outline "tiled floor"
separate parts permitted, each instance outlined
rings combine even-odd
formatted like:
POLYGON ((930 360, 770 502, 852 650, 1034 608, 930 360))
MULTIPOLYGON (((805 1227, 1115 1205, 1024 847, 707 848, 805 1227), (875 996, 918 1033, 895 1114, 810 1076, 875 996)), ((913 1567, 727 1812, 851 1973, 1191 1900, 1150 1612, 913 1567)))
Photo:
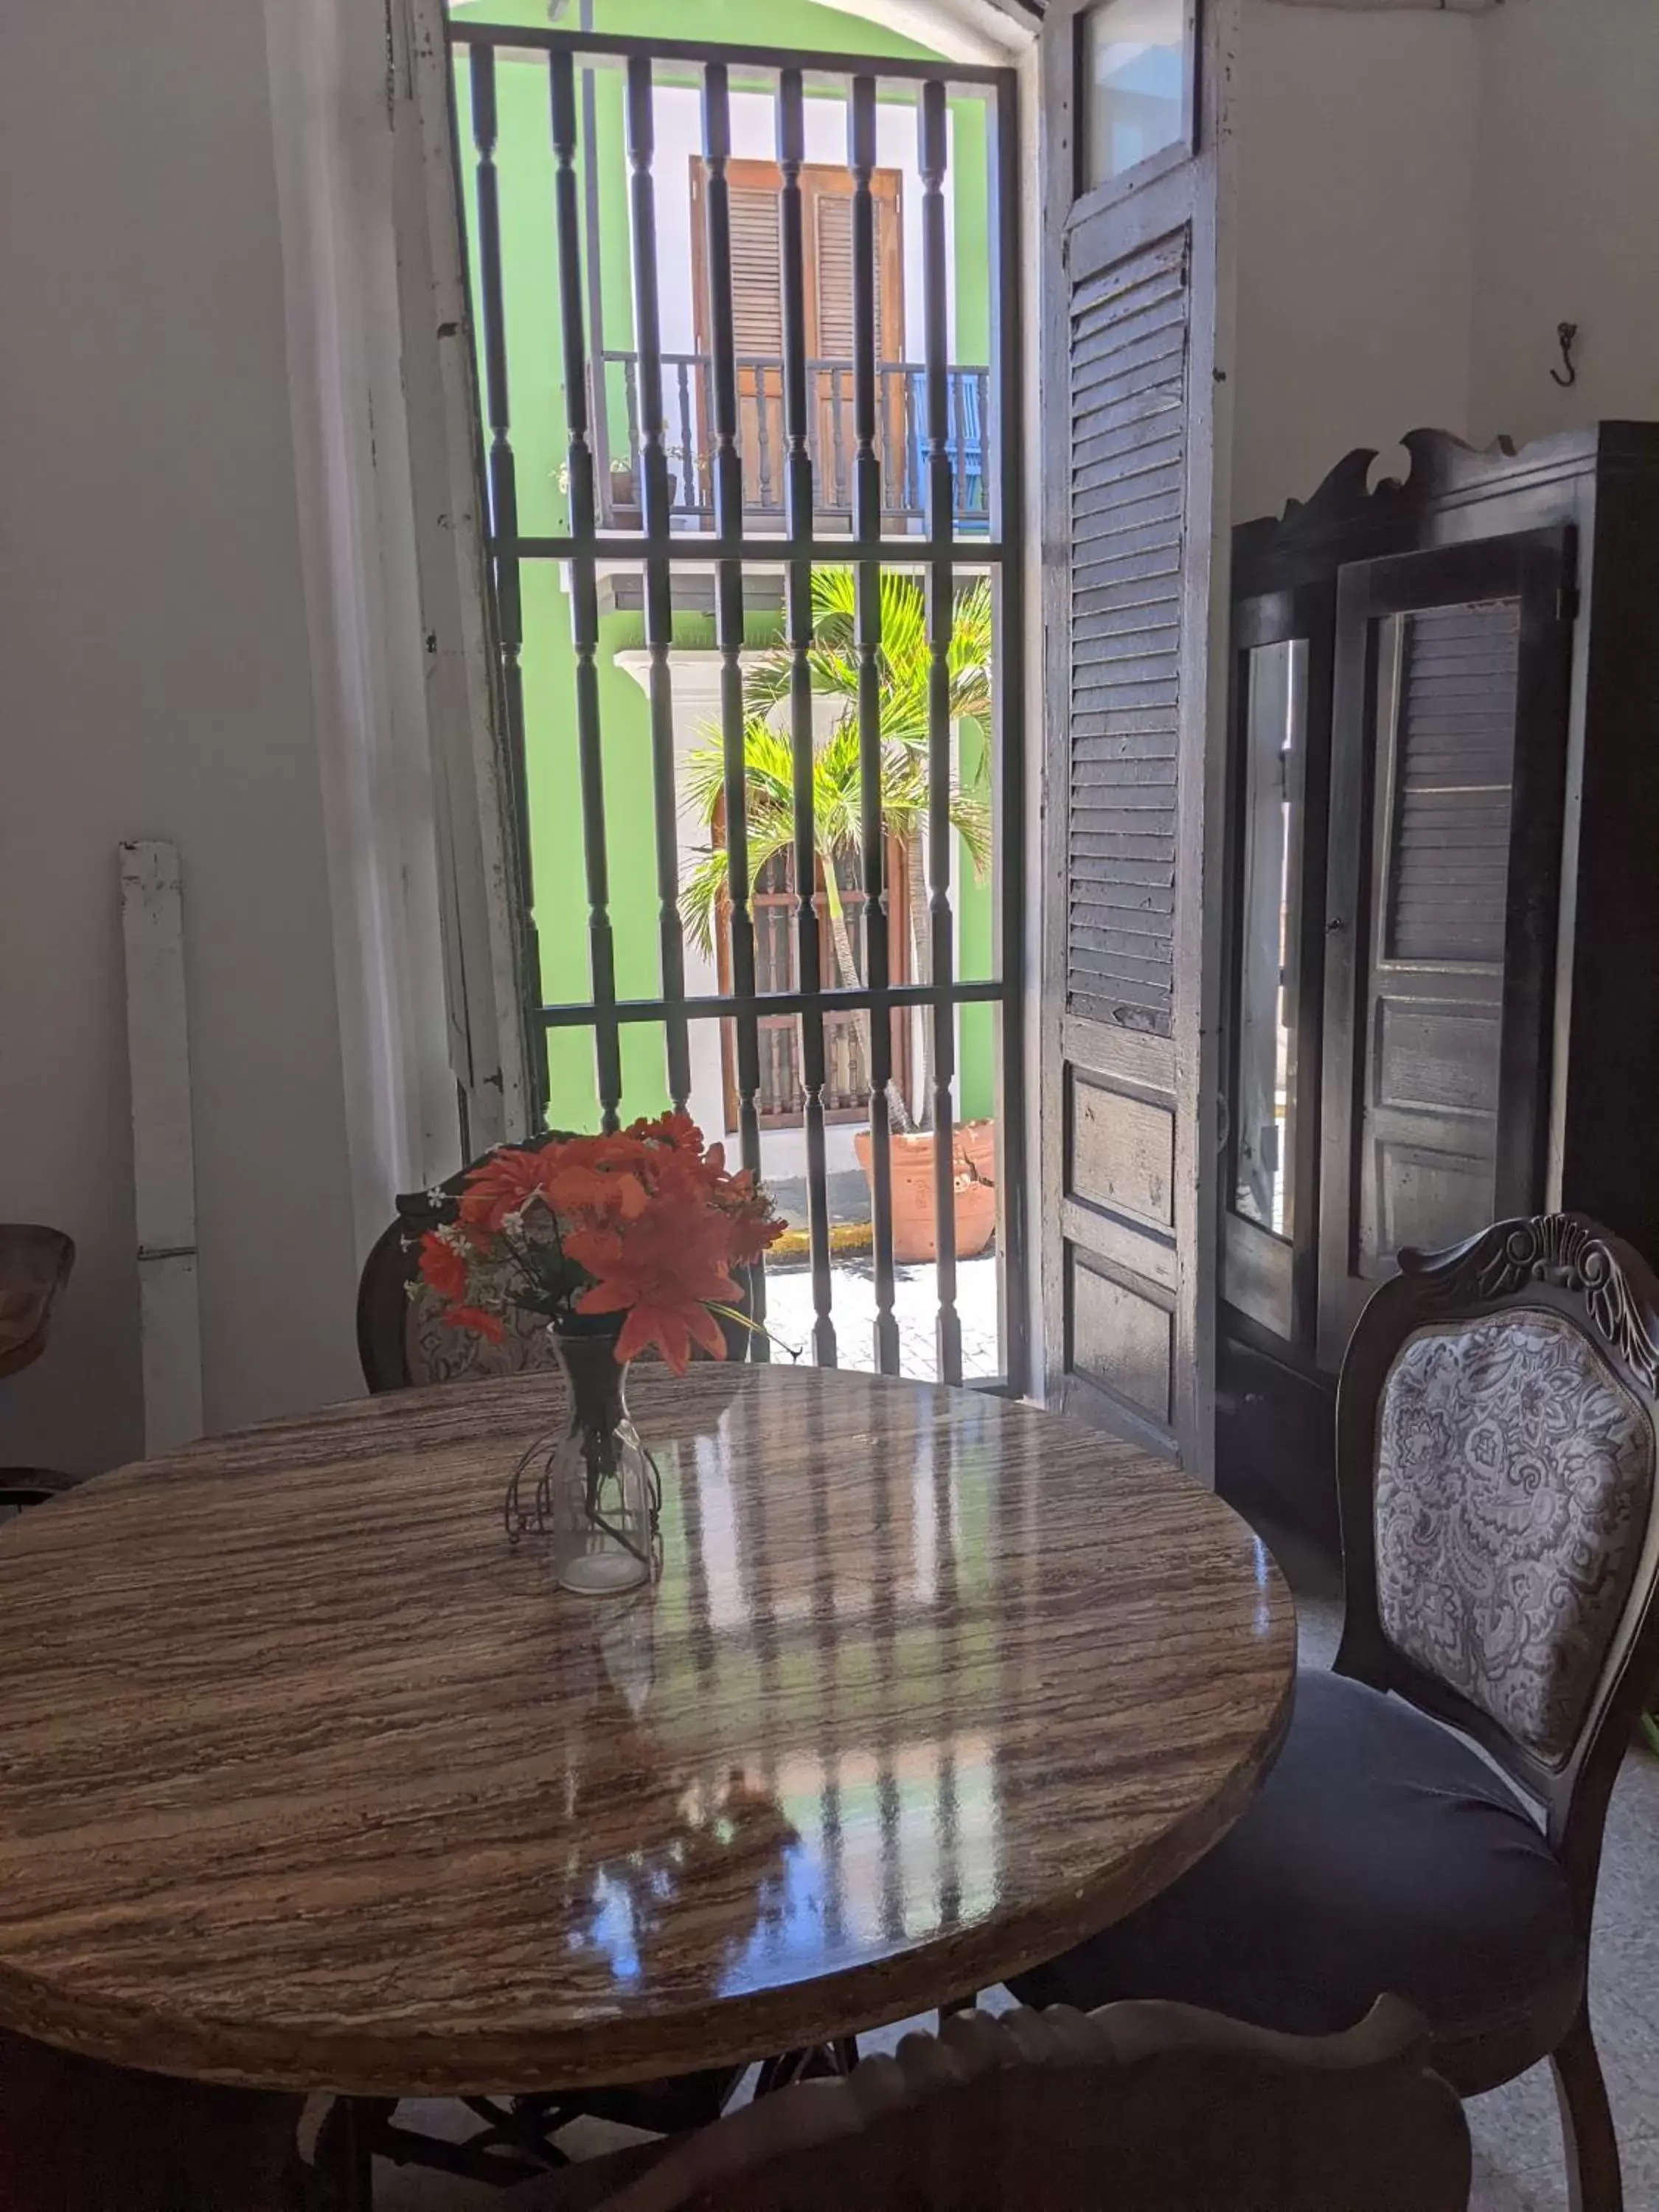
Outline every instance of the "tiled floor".
MULTIPOLYGON (((1620 2141, 1628 2212, 1655 2212, 1659 2206, 1659 1759, 1639 1749, 1627 1756, 1615 1790, 1609 1816, 1592 1961, 1592 2009, 1620 2141)), ((1499 2092, 1471 2102, 1468 2108, 1475 2146, 1475 2179, 1471 2212, 1565 2212, 1566 2197, 1559 2133, 1549 2070, 1542 2067, 1499 2092)), ((502 2192, 417 2171, 380 2167, 376 2175, 376 2212, 483 2212, 487 2206, 533 2210, 550 2193, 538 2181, 502 2192)), ((1340 1613, 1333 1601, 1315 1597, 1302 1601, 1303 1651, 1308 1663, 1327 1664, 1334 1650, 1340 1613)), ((902 2026, 866 2039, 868 2048, 887 2045, 905 2031, 902 2026)))
MULTIPOLYGON (((999 1331, 996 1259, 985 1255, 957 1262, 957 1306, 962 1327, 963 1376, 969 1380, 995 1376, 1002 1371, 999 1331)), ((932 1262, 896 1267, 894 1310, 900 1336, 902 1372, 928 1381, 936 1375, 937 1268, 932 1262)), ((837 1335, 838 1363, 844 1368, 874 1372, 873 1327, 876 1310, 873 1268, 867 1258, 837 1258, 833 1267, 833 1316, 837 1335)), ((806 1347, 811 1345, 814 1311, 810 1270, 769 1267, 767 1273, 768 1328, 781 1346, 806 1347)))

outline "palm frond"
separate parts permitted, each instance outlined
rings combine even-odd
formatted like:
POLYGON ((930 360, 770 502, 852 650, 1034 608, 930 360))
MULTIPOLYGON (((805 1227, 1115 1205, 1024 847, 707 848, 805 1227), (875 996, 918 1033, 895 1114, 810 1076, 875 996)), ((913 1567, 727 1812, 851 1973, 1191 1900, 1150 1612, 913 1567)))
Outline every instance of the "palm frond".
MULTIPOLYGON (((787 737, 775 730, 763 716, 750 714, 745 720, 744 733, 744 776, 746 799, 752 816, 757 803, 780 800, 787 805, 793 789, 793 751, 787 737)), ((687 754, 680 775, 692 817, 706 823, 714 822, 725 793, 725 746, 722 734, 708 726, 704 741, 687 754)))
POLYGON ((763 714, 787 696, 793 670, 793 654, 785 646, 774 646, 752 658, 744 672, 744 704, 747 713, 763 714))
POLYGON ((697 855, 690 872, 680 887, 680 909, 684 927, 698 948, 706 957, 714 955, 717 916, 729 888, 728 854, 724 846, 703 848, 697 855))
MULTIPOLYGON (((922 581, 912 573, 884 568, 879 586, 879 641, 876 654, 883 737, 908 746, 927 744, 932 651, 929 642, 922 581)), ((814 639, 807 653, 807 669, 814 693, 845 701, 847 719, 854 714, 860 692, 856 578, 848 566, 818 568, 813 574, 814 639)), ((946 653, 951 717, 989 720, 994 602, 988 580, 981 578, 961 587, 952 610, 952 632, 946 653)), ((747 711, 767 716, 790 695, 795 655, 781 646, 756 659, 744 676, 747 711)))
POLYGON ((681 767, 681 783, 686 811, 693 820, 706 823, 713 820, 724 790, 724 744, 720 733, 714 726, 704 724, 700 730, 700 742, 687 753, 681 767))
POLYGON ((957 594, 954 607, 952 635, 946 658, 951 680, 951 712, 954 717, 970 717, 988 723, 992 711, 992 675, 994 635, 993 601, 988 579, 980 579, 957 594))
POLYGON ((851 654, 855 649, 856 585, 854 570, 845 566, 815 569, 812 582, 812 600, 815 635, 823 645, 837 652, 851 654))
MULTIPOLYGON (((813 693, 844 702, 830 726, 814 742, 811 778, 814 855, 832 894, 832 910, 859 879, 863 823, 856 578, 850 566, 819 568, 813 575, 814 638, 806 659, 813 693)), ((912 573, 884 568, 879 591, 880 640, 878 654, 882 818, 886 836, 908 845, 926 837, 929 820, 930 687, 933 665, 921 580, 912 573)), ((781 646, 756 657, 745 671, 742 775, 750 882, 780 854, 794 848, 794 751, 790 734, 774 726, 777 708, 790 696, 796 664, 793 650, 781 646)), ((713 951, 722 904, 729 896, 729 859, 725 842, 714 836, 726 789, 726 746, 721 731, 708 726, 683 765, 682 785, 689 814, 710 831, 708 842, 696 855, 680 895, 686 928, 706 955, 713 951)), ((994 601, 988 580, 964 585, 956 597, 947 660, 951 716, 989 722, 994 601)), ((982 769, 966 788, 954 777, 946 796, 946 812, 977 875, 983 877, 992 854, 992 817, 988 779, 982 769)))
MULTIPOLYGON (((730 854, 725 843, 711 844, 696 852, 690 874, 682 884, 679 903, 682 919, 695 944, 706 957, 714 956, 717 923, 730 898, 730 854)), ((791 842, 791 823, 769 809, 755 823, 747 844, 751 883, 791 842)))
MULTIPOLYGON (((843 716, 814 747, 811 775, 812 834, 816 860, 836 894, 833 903, 860 881, 863 823, 861 745, 854 720, 843 716)), ((778 853, 794 849, 794 762, 791 743, 760 717, 750 716, 744 726, 746 851, 751 882, 778 853)), ((925 836, 931 812, 927 749, 886 738, 880 754, 881 811, 885 835, 907 844, 925 836)), ((696 854, 681 890, 681 915, 695 942, 706 955, 713 951, 721 902, 729 896, 729 856, 726 842, 712 837, 696 854)), ((723 744, 713 737, 687 757, 685 785, 694 815, 712 830, 726 789, 723 744)), ((990 853, 990 807, 983 791, 963 788, 954 779, 947 794, 947 813, 978 873, 982 874, 990 853)))

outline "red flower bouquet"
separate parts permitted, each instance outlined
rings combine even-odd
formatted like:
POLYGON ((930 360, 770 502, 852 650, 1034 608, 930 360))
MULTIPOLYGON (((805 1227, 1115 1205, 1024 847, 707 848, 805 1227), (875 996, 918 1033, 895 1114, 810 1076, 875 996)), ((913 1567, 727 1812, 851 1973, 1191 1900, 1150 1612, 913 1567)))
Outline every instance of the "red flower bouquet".
POLYGON ((501 1340, 504 1311, 516 1307, 562 1323, 573 1316, 623 1315, 615 1357, 623 1364, 654 1345, 676 1374, 684 1372, 694 1342, 718 1359, 726 1352, 718 1316, 733 1314, 740 1290, 732 1271, 757 1261, 785 1227, 750 1173, 727 1173, 722 1146, 705 1146, 702 1133, 684 1113, 671 1113, 610 1136, 552 1135, 534 1145, 498 1147, 465 1176, 453 1219, 421 1238, 420 1279, 441 1300, 444 1322, 501 1340))

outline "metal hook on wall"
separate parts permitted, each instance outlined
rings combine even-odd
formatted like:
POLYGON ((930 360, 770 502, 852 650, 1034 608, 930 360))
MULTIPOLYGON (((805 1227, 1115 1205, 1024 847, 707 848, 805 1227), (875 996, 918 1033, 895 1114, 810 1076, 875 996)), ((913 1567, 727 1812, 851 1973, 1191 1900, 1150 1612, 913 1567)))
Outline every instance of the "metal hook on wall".
POLYGON ((1553 381, 1563 388, 1571 388, 1577 382, 1577 370, 1572 360, 1572 349, 1578 334, 1578 326, 1575 322, 1563 321, 1557 325, 1557 337, 1565 374, 1553 367, 1549 372, 1553 381))

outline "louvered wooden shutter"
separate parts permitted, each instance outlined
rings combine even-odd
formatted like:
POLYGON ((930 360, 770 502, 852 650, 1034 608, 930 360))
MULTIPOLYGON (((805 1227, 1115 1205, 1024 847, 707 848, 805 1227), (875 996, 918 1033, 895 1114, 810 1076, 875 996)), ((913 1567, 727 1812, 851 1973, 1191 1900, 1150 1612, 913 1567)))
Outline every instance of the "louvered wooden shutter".
POLYGON ((782 349, 781 260, 779 191, 775 190, 733 185, 729 192, 734 345, 738 356, 779 357, 782 349))
POLYGON ((1559 528, 1462 542, 1343 564, 1338 579, 1326 908, 1317 1358, 1334 1373, 1365 1300, 1405 1248, 1443 1248, 1504 1216, 1533 1212, 1544 1202, 1557 901, 1562 844, 1571 538, 1559 528))
POLYGON ((1046 1385, 1070 1410, 1181 1455, 1200 1474, 1210 1468, 1217 1199, 1217 840, 1208 770, 1222 729, 1227 659, 1209 652, 1214 599, 1225 599, 1231 467, 1218 317, 1230 137, 1223 125, 1234 0, 1212 0, 1188 11, 1191 137, 1152 163, 1084 188, 1079 156, 1098 118, 1080 34, 1088 0, 1046 0, 1042 39, 1046 123, 1043 278, 1045 554, 1060 553, 1045 592, 1046 791, 1043 1109, 1046 1385))
POLYGON ((1504 956, 1520 633, 1518 601, 1507 599, 1416 611, 1404 617, 1389 909, 1389 957, 1403 961, 1502 963, 1504 956))
MULTIPOLYGON (((817 329, 817 352, 824 360, 849 362, 854 358, 853 201, 845 191, 818 191, 814 196, 817 329)), ((878 361, 885 358, 880 285, 875 293, 876 351, 878 361)))
POLYGON ((1187 459, 1188 246, 1184 231, 1133 254, 1073 286, 1070 312, 1071 729, 1066 988, 1068 1006, 1087 1019, 1169 1036, 1172 1014, 1183 507, 1187 459))

